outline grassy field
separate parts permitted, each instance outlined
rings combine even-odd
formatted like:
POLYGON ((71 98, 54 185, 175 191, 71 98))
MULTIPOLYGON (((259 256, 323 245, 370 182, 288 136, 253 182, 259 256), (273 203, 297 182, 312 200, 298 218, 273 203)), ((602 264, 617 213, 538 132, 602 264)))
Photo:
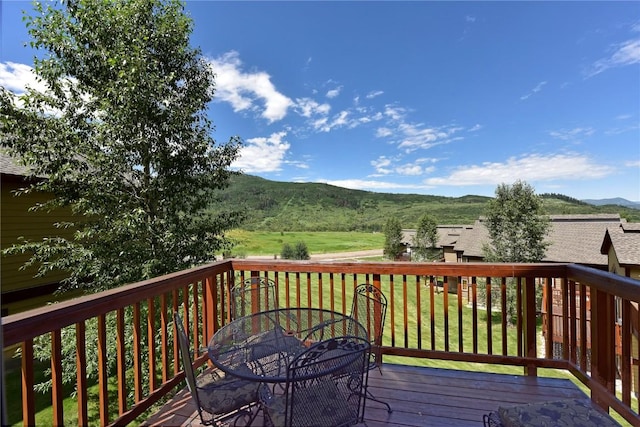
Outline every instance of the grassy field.
POLYGON ((276 232, 233 230, 226 235, 237 244, 230 253, 234 256, 241 257, 251 255, 279 255, 285 243, 293 245, 299 242, 305 242, 310 254, 316 254, 342 252, 375 249, 381 249, 384 245, 385 237, 383 233, 353 232, 276 232))

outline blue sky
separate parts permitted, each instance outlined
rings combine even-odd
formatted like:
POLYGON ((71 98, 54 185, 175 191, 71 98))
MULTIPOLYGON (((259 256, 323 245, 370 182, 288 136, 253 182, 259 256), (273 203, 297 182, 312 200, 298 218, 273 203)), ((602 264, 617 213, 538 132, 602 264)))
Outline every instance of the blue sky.
MULTIPOLYGON (((187 10, 195 21, 192 45, 200 47, 216 72, 216 98, 209 110, 216 127, 215 138, 220 143, 237 134, 246 142, 234 167, 271 180, 295 182, 324 182, 349 188, 383 192, 460 196, 468 194, 492 196, 498 184, 523 180, 533 185, 538 193, 556 192, 580 199, 621 197, 640 202, 640 2, 225 2, 187 1, 187 10)), ((18 93, 30 79, 33 52, 23 46, 28 37, 19 11, 30 8, 30 2, 2 2, 2 53, 0 59, 0 82, 18 93)))

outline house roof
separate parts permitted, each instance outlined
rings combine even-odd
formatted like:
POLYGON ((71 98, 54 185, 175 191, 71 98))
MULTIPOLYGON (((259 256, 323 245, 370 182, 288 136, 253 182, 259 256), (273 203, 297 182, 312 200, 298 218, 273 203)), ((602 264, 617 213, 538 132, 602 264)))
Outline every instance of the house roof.
POLYGON ((612 227, 607 229, 601 248, 601 253, 606 255, 612 246, 620 265, 629 266, 631 265, 640 266, 640 223, 634 223, 632 224, 624 223, 617 227, 612 227))
MULTIPOLYGON (((3 175, 9 175, 27 177, 32 175, 29 168, 25 166, 20 164, 16 159, 0 149, 0 173, 3 175)), ((38 177, 44 177, 43 175, 38 177)))
MULTIPOLYGON (((453 246, 460 237, 460 236, 465 230, 470 228, 472 226, 466 225, 437 225, 437 242, 436 247, 453 246)), ((415 235, 417 231, 416 229, 402 229, 402 243, 411 246, 415 235)))
MULTIPOLYGON (((623 227, 628 230, 633 229, 638 231, 640 236, 640 224, 629 224, 617 214, 572 214, 570 215, 550 215, 551 226, 547 239, 550 244, 542 261, 549 262, 567 262, 594 265, 607 266, 607 255, 600 252, 603 238, 608 228, 623 227)), ((479 218, 473 225, 459 226, 439 226, 439 247, 454 245, 454 251, 460 252, 465 257, 484 258, 483 246, 491 240, 483 218, 479 218)), ((405 241, 410 244, 412 239, 405 241)), ((415 230, 405 230, 412 231, 415 235, 415 230)), ((636 253, 640 253, 638 249, 636 253)))

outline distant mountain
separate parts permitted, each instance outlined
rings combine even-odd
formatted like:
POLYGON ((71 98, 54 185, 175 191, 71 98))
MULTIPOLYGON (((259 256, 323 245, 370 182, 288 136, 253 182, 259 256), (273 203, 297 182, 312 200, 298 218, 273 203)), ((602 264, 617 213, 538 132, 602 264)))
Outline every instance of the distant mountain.
MULTIPOLYGON (((471 224, 485 213, 490 197, 471 195, 460 197, 450 197, 430 195, 380 193, 358 190, 353 190, 321 183, 299 183, 271 181, 258 177, 244 174, 232 177, 229 187, 218 192, 210 208, 216 210, 231 210, 242 209, 246 215, 246 220, 241 227, 247 230, 266 231, 360 231, 377 232, 382 230, 388 218, 396 217, 404 228, 415 228, 423 214, 429 214, 438 224, 471 224)), ((618 213, 631 222, 640 222, 640 210, 621 205, 596 206, 561 194, 544 194, 543 198, 546 211, 550 214, 579 214, 618 213)))
POLYGON ((582 201, 589 204, 597 206, 612 205, 616 205, 628 207, 635 209, 640 209, 640 202, 629 201, 629 200, 622 198, 609 198, 605 199, 583 199, 582 201))

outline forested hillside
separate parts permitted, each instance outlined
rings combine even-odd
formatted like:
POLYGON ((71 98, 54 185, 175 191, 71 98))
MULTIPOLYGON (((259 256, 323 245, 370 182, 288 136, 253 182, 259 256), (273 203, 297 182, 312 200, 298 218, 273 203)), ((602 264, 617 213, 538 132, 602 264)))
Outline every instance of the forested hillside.
MULTIPOLYGON (((282 231, 381 231, 386 219, 391 216, 398 217, 404 229, 416 227, 420 216, 430 214, 438 224, 471 224, 484 213, 488 197, 470 195, 458 198, 415 194, 389 194, 347 189, 326 184, 277 182, 250 175, 233 176, 230 187, 218 193, 215 205, 219 207, 232 206, 246 210, 247 218, 242 228, 249 230, 282 231)), ((548 214, 599 213, 619 213, 630 221, 640 221, 640 211, 620 206, 592 206, 562 195, 543 195, 548 214)))

